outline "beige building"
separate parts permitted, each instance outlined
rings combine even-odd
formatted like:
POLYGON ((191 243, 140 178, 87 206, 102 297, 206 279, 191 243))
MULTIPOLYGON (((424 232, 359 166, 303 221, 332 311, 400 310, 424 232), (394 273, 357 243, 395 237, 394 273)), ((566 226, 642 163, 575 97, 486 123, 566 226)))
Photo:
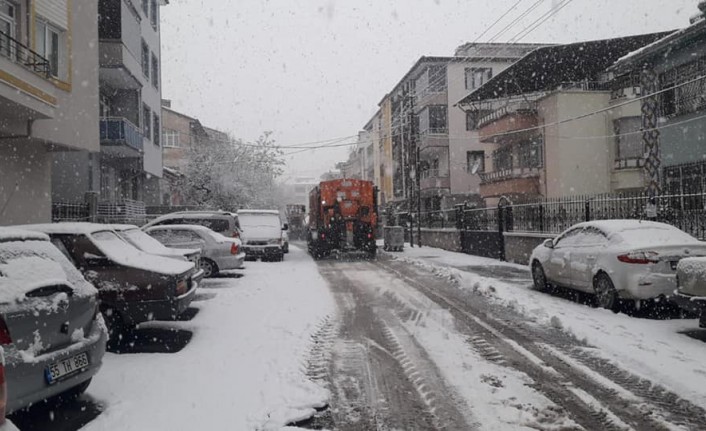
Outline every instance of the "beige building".
MULTIPOLYGON (((51 221, 52 204, 52 153, 80 150, 93 154, 99 151, 98 94, 98 14, 96 2, 63 0, 28 0, 14 1, 0 0, 0 174, 0 225, 51 221)), ((73 175, 70 181, 87 183, 95 181, 96 169, 92 169, 85 175, 73 175)))
POLYGON ((460 101, 459 106, 471 115, 477 115, 478 140, 484 146, 485 162, 475 165, 472 171, 478 174, 480 195, 488 206, 496 205, 501 197, 506 197, 517 204, 542 197, 549 198, 635 190, 643 187, 640 134, 630 133, 640 129, 634 120, 639 111, 639 103, 625 104, 625 94, 634 89, 624 87, 623 83, 606 79, 605 70, 620 57, 658 39, 662 34, 646 35, 539 48, 460 101), (532 72, 547 64, 556 65, 541 75, 532 72))

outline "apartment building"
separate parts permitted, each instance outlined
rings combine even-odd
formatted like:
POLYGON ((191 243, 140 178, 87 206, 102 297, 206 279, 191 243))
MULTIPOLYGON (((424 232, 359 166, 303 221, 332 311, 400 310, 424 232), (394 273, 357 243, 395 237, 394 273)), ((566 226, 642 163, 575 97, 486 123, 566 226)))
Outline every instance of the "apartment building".
POLYGON ((98 5, 98 24, 99 44, 97 56, 99 60, 99 100, 93 108, 101 118, 96 120, 100 128, 100 153, 81 152, 57 154, 54 159, 55 168, 53 194, 54 201, 73 201, 81 199, 84 193, 89 192, 105 203, 137 203, 141 205, 156 205, 161 203, 160 180, 163 174, 162 148, 160 30, 160 6, 167 4, 167 0, 99 0, 98 5), (73 176, 90 178, 89 183, 72 181, 73 176))
POLYGON ((380 104, 384 120, 386 112, 390 119, 383 122, 382 131, 390 141, 390 159, 380 163, 391 165, 386 169, 392 172, 392 198, 400 207, 416 190, 416 175, 420 175, 419 186, 423 211, 452 207, 455 203, 477 199, 480 180, 467 169, 467 153, 472 152, 474 157, 484 159, 484 147, 478 140, 473 117, 454 106, 458 100, 533 50, 544 45, 524 44, 468 43, 457 48, 453 57, 422 57, 418 60, 380 104))
MULTIPOLYGON (((634 106, 628 127, 619 126, 616 131, 648 129, 653 131, 645 136, 641 133, 633 139, 639 139, 641 150, 639 156, 641 172, 647 181, 656 185, 666 194, 688 194, 701 195, 706 189, 706 162, 703 157, 706 152, 706 120, 703 116, 706 112, 706 85, 703 78, 706 74, 706 2, 700 1, 699 11, 691 20, 691 26, 669 34, 647 47, 624 57, 609 69, 614 82, 625 82, 620 87, 629 87, 645 96, 649 94, 659 92, 657 96, 644 98, 634 106)), ((695 199, 695 205, 704 205, 700 200, 695 199)), ((631 96, 620 94, 621 98, 631 96)), ((679 207, 682 203, 674 203, 679 207)))
MULTIPOLYGON (((46 222, 51 221, 53 173, 52 155, 73 152, 96 154, 99 150, 98 91, 98 30, 96 23, 98 12, 96 2, 63 0, 0 0, 0 173, 0 225, 23 223, 46 222)), ((93 183, 97 170, 87 169, 81 172, 66 173, 66 180, 81 183, 93 183)), ((91 160, 87 158, 85 165, 90 165, 91 160)))
POLYGON ((342 165, 342 173, 345 178, 350 178, 374 181, 375 176, 374 169, 374 147, 372 139, 372 131, 363 130, 359 132, 355 148, 350 151, 348 161, 342 165))
POLYGON ((477 158, 469 151, 467 157, 467 169, 478 175, 480 195, 487 205, 495 205, 502 196, 516 203, 546 197, 628 191, 645 187, 641 172, 641 144, 635 134, 614 134, 616 127, 624 131, 635 126, 631 120, 640 110, 639 103, 621 104, 622 96, 633 91, 628 82, 609 80, 605 70, 622 56, 660 39, 664 33, 645 35, 538 48, 496 76, 461 100, 458 104, 474 122, 484 157, 477 158))

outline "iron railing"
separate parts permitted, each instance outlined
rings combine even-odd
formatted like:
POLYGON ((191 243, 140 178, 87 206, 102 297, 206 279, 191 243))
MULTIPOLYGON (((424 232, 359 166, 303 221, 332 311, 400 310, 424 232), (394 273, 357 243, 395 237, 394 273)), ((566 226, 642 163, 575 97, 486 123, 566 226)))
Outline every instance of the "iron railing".
POLYGON ((46 78, 50 78, 51 70, 50 61, 12 37, 5 33, 0 31, 0 55, 7 58, 33 72, 41 75, 46 78))
POLYGON ((136 150, 142 152, 143 150, 143 136, 138 127, 133 124, 127 119, 120 117, 108 117, 100 119, 100 138, 101 142, 118 142, 123 143, 136 150))
POLYGON ((513 168, 490 172, 483 172, 479 173, 482 183, 487 183, 511 179, 533 177, 539 176, 542 168, 536 167, 515 167, 513 168))
POLYGON ((88 203, 82 202, 52 202, 52 221, 55 222, 78 221, 89 221, 91 217, 88 203))

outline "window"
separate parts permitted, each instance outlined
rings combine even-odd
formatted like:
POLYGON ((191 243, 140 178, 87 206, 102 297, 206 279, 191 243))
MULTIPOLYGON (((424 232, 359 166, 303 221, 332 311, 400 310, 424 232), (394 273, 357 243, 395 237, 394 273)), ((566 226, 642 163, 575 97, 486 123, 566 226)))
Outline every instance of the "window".
POLYGON ((443 105, 439 105, 435 106, 428 106, 429 125, 428 129, 429 133, 436 134, 443 134, 447 133, 447 107, 443 105))
POLYGON ((142 0, 141 5, 142 5, 142 9, 145 15, 145 16, 149 16, 149 0, 142 0))
POLYGON ((143 104, 143 136, 150 141, 151 137, 151 127, 152 121, 151 110, 148 106, 143 104))
POLYGON ((475 130, 479 128, 480 120, 491 113, 491 111, 486 109, 481 110, 472 110, 466 111, 466 130, 468 131, 475 130))
POLYGON ((180 148, 180 135, 179 131, 167 129, 163 129, 162 138, 163 136, 163 146, 171 148, 180 148))
MULTIPOLYGON (((15 38, 16 10, 15 6, 11 3, 5 0, 0 0, 0 32, 10 37, 15 38)), ((0 55, 10 56, 12 51, 9 42, 0 37, 0 55)))
POLYGON ((542 166, 542 147, 541 142, 535 141, 530 141, 526 142, 522 142, 519 146, 519 167, 524 168, 538 168, 542 166))
POLYGON ((428 91, 433 93, 436 92, 444 92, 446 89, 446 67, 443 65, 435 65, 429 67, 428 72, 428 91))
POLYGON ((501 148, 493 152, 493 159, 494 171, 512 170, 513 164, 512 150, 509 146, 505 148, 501 148))
POLYGON ((473 90, 478 88, 486 82, 491 79, 493 75, 492 68, 465 68, 465 88, 468 90, 473 90))
POLYGON ((643 145, 641 133, 632 133, 641 131, 641 117, 626 117, 614 121, 615 145, 615 161, 621 160, 640 159, 643 157, 643 145))
POLYGON ((143 38, 142 41, 142 48, 141 63, 143 74, 145 77, 149 78, 150 58, 149 47, 143 38))
POLYGON ((159 70, 159 63, 158 58, 154 54, 153 52, 151 56, 152 74, 152 84, 155 88, 159 89, 159 81, 160 77, 159 70))
POLYGON ((467 154, 467 172, 473 174, 485 172, 485 155, 484 151, 468 151, 467 154))
POLYGON ((157 24, 157 14, 158 16, 157 9, 157 0, 150 0, 150 16, 151 24, 156 30, 157 24))
POLYGON ((55 77, 59 77, 60 45, 61 32, 44 21, 37 20, 35 28, 35 49, 37 53, 48 60, 49 64, 49 73, 55 77))
POLYGON ((155 113, 153 117, 153 143, 156 145, 160 145, 160 120, 159 116, 155 113))

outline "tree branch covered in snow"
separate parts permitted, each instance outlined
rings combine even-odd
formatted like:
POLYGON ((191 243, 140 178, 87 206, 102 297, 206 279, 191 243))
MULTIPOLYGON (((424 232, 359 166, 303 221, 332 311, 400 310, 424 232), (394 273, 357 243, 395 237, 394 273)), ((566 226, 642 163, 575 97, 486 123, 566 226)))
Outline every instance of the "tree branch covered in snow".
POLYGON ((187 203, 191 205, 203 206, 227 210, 236 210, 240 208, 268 208, 276 206, 273 190, 276 178, 282 174, 284 163, 282 150, 276 146, 270 132, 264 132, 255 142, 245 142, 232 136, 224 140, 202 139, 188 150, 186 167, 178 184, 187 203))

